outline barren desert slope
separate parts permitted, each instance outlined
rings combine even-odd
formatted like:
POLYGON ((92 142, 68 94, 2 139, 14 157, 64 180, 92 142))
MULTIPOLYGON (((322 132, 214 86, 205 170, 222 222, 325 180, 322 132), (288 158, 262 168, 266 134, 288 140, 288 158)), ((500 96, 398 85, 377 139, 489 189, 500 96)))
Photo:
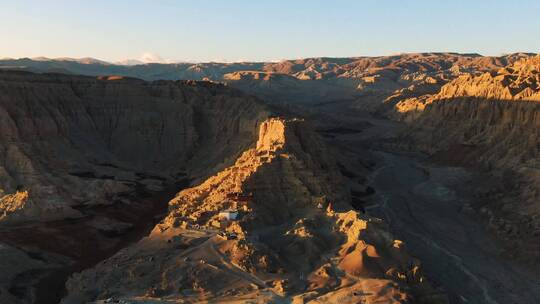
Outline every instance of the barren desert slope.
POLYGON ((0 217, 1 267, 7 275, 0 282, 0 299, 20 303, 68 303, 101 302, 112 299, 129 303, 193 302, 328 303, 347 302, 388 303, 534 303, 540 301, 538 258, 540 253, 540 180, 538 131, 540 127, 539 55, 518 53, 497 57, 449 53, 421 53, 379 57, 299 59, 272 63, 111 65, 105 62, 19 59, 0 61, 0 163, 0 217), (223 212, 235 212, 237 219, 223 221, 223 212), (153 80, 181 78, 206 80, 200 81, 153 80), (24 267, 14 266, 12 261, 25 260, 24 267), (48 289, 47 279, 57 287, 48 289))
POLYGON ((364 297, 394 302, 441 297, 422 275, 419 262, 406 253, 401 241, 395 240, 381 220, 357 212, 351 207, 349 192, 342 182, 332 154, 327 151, 324 143, 305 120, 271 110, 257 99, 221 85, 207 82, 144 81, 120 77, 91 77, 37 74, 7 71, 2 73, 2 172, 2 231, 5 277, 1 295, 5 301, 47 303, 65 296, 64 303, 75 303, 102 300, 112 297, 135 301, 146 299, 178 300, 183 299, 222 301, 229 299, 273 299, 287 301, 313 301, 345 297, 364 297), (168 214, 147 219, 143 206, 153 199, 168 200, 158 193, 169 193, 171 188, 187 187, 170 200, 168 214), (235 195, 250 197, 240 209, 240 219, 224 226, 217 218, 219 212, 232 207, 235 195), (143 236, 147 228, 138 226, 138 220, 157 222, 149 236, 130 246, 124 239, 135 240, 134 230, 143 236), (89 266, 93 267, 71 277, 67 283, 67 294, 61 290, 62 277, 89 266), (27 268, 21 268, 8 261, 28 259, 27 268), (103 261, 88 257, 89 253, 102 257, 103 261), (139 218, 125 215, 142 213, 139 218))

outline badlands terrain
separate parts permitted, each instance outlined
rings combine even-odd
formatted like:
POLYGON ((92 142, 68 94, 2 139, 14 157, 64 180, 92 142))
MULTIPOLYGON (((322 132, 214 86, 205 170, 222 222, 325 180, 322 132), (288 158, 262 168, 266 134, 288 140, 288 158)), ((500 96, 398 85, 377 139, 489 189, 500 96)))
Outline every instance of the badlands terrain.
POLYGON ((421 53, 381 57, 315 58, 268 63, 199 63, 120 65, 94 60, 0 59, 0 303, 413 303, 540 303, 540 140, 540 55, 519 53, 496 57, 449 53, 421 53))

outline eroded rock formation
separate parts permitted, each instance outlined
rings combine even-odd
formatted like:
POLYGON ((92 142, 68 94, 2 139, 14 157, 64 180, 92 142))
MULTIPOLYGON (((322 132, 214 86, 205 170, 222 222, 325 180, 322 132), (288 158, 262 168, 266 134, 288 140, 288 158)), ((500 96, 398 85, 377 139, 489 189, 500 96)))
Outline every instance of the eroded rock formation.
POLYGON ((89 60, 34 60, 26 58, 0 60, 0 68, 25 70, 37 72, 59 72, 97 76, 102 75, 120 75, 140 78, 148 80, 163 79, 192 79, 221 81, 275 103, 314 105, 318 104, 337 103, 361 109, 375 110, 379 108, 381 101, 387 99, 386 104, 392 106, 405 97, 416 97, 420 94, 434 93, 447 82, 464 73, 479 73, 499 69, 531 54, 518 53, 497 57, 486 57, 475 54, 437 53, 413 53, 388 56, 340 58, 312 58, 271 62, 211 63, 145 64, 130 66, 117 65, 89 60))
MULTIPOLYGON (((84 216, 81 207, 126 202, 139 190, 156 191, 180 180, 192 180, 191 186, 178 193, 169 203, 169 213, 146 238, 70 279, 65 303, 76 303, 113 298, 160 301, 279 300, 314 303, 364 300, 390 302, 423 301, 443 301, 421 274, 419 262, 407 255, 404 243, 392 237, 383 221, 350 210, 349 188, 338 171, 347 172, 346 167, 337 168, 323 142, 311 131, 310 122, 276 115, 254 98, 213 82, 173 81, 144 81, 120 76, 88 77, 10 72, 0 72, 0 223, 5 224, 84 216), (222 218, 239 216, 230 222, 222 218)), ((538 258, 539 206, 539 59, 523 53, 491 58, 474 55, 424 53, 368 58, 317 58, 270 63, 145 65, 129 67, 109 65, 92 61, 83 63, 16 61, 32 71, 69 71, 94 75, 117 74, 148 78, 190 78, 222 81, 273 102, 289 104, 304 103, 314 107, 301 113, 316 113, 321 107, 375 111, 410 123, 396 145, 430 153, 432 158, 470 166, 483 166, 500 184, 473 182, 478 199, 464 204, 462 212, 482 220, 506 241, 507 251, 533 261, 538 258)), ((322 125, 328 136, 358 137, 359 144, 380 136, 369 132, 372 123, 340 125, 340 116, 334 122, 322 125)), ((135 224, 99 217, 84 224, 107 234, 123 234, 135 224)), ((368 191, 363 170, 355 176, 357 195, 368 191)), ((20 254, 17 249, 3 247, 8 255, 20 254)), ((394 142, 394 137, 386 137, 376 145, 394 142)), ((373 165, 355 158, 369 172, 373 165)), ((14 277, 24 278, 24 273, 10 270, 14 277)), ((344 146, 354 143, 345 139, 344 146)), ((44 266, 29 262, 32 267, 44 266)))
POLYGON ((423 150, 438 157, 455 163, 482 167, 490 172, 498 182, 491 185, 486 184, 478 187, 478 200, 466 208, 473 209, 480 215, 497 234, 507 241, 507 248, 510 254, 520 256, 529 261, 535 260, 539 253, 538 243, 535 238, 538 233, 538 219, 540 208, 540 86, 540 56, 520 59, 512 64, 497 70, 476 75, 469 73, 460 76, 441 87, 439 92, 402 100, 396 104, 396 116, 411 123, 410 129, 403 134, 401 142, 410 148, 423 150))
POLYGON ((119 77, 100 78, 42 75, 19 72, 1 72, 0 80, 0 222, 16 222, 32 220, 49 220, 53 218, 77 217, 80 213, 71 207, 79 205, 111 204, 123 193, 130 192, 140 185, 154 191, 161 189, 164 183, 203 176, 230 161, 250 143, 251 134, 256 131, 257 125, 269 113, 256 99, 212 83, 158 81, 149 83, 138 80, 119 77))
POLYGON ((102 204, 147 210, 135 198, 136 194, 161 191, 165 186, 190 179, 193 186, 180 192, 170 201, 168 215, 156 226, 148 237, 70 279, 65 303, 80 303, 114 297, 128 299, 263 299, 289 299, 300 302, 333 300, 339 298, 380 300, 395 303, 433 297, 444 301, 444 297, 432 296, 433 289, 420 273, 419 262, 407 255, 402 242, 395 240, 381 221, 351 210, 349 193, 331 154, 305 120, 279 118, 255 98, 216 83, 187 81, 145 81, 117 76, 89 77, 2 71, 0 75, 0 219, 2 239, 21 248, 1 247, 6 255, 47 257, 46 263, 29 258, 28 268, 8 269, 12 275, 0 287, 4 298, 33 303, 38 295, 53 299, 60 296, 42 288, 45 281, 54 278, 55 286, 64 282, 52 275, 57 268, 67 273, 92 265, 98 260, 87 256, 84 244, 97 246, 96 253, 104 259, 126 243, 113 238, 138 228, 136 218, 91 208, 102 204), (221 213, 229 209, 240 214, 237 221, 224 222, 221 213), (49 220, 80 218, 79 225, 49 220), (90 240, 78 244, 66 231, 90 240), (102 234, 111 238, 111 244, 106 244, 93 234, 102 234), (35 273, 34 280, 23 280, 30 273, 35 273), (35 243, 37 255, 28 248, 35 243), (48 242, 40 241, 54 232, 48 242), (30 229, 35 231, 20 240, 30 229))
POLYGON ((520 60, 512 65, 501 69, 497 72, 489 72, 476 76, 469 74, 463 75, 443 86, 438 93, 404 100, 396 104, 397 111, 408 117, 409 121, 414 121, 417 128, 409 133, 422 148, 432 153, 439 150, 448 149, 452 145, 465 145, 475 151, 464 156, 466 161, 473 161, 497 167, 516 167, 523 166, 536 167, 539 159, 538 144, 538 132, 540 128, 540 56, 520 60))
MULTIPOLYGON (((365 300, 398 303, 419 299, 432 289, 422 276, 418 263, 405 253, 403 244, 390 235, 381 221, 349 210, 348 195, 332 158, 306 122, 296 119, 270 118, 260 125, 257 143, 242 153, 234 164, 196 186, 182 191, 169 203, 170 213, 153 231, 150 236, 101 263, 94 268, 75 275, 67 283, 69 294, 64 300, 64 304, 107 298, 140 300, 197 301, 255 300, 261 302, 287 299, 296 303, 334 301, 338 298, 353 301, 365 300), (239 219, 231 221, 220 220, 220 211, 232 208, 239 212, 239 219)), ((431 292, 430 298, 437 299, 431 292)))

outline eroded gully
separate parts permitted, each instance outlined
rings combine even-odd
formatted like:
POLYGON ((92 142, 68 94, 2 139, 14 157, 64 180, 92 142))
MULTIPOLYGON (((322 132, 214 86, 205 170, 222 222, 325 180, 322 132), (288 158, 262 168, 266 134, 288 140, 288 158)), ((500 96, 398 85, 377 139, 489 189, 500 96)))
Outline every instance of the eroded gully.
POLYGON ((432 164, 425 156, 395 152, 383 151, 377 143, 381 141, 388 142, 405 126, 383 119, 377 119, 363 113, 339 113, 339 122, 353 128, 365 125, 366 122, 372 125, 357 134, 334 134, 330 141, 344 157, 340 162, 350 171, 359 176, 366 176, 366 167, 357 166, 349 160, 356 159, 377 164, 370 170, 364 184, 375 190, 375 194, 363 199, 367 205, 367 212, 375 216, 385 219, 395 237, 405 242, 407 251, 422 263, 424 272, 430 281, 439 286, 448 294, 452 303, 481 303, 500 304, 515 303, 523 304, 540 303, 540 277, 514 261, 501 257, 497 241, 477 217, 460 212, 464 203, 473 199, 472 195, 461 190, 465 184, 471 182, 470 173, 464 168, 432 164))

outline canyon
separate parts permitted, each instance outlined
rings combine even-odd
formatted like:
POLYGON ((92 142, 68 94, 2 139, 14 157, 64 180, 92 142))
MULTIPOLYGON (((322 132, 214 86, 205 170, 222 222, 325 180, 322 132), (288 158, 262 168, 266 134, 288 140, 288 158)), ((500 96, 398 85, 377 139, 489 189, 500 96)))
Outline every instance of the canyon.
POLYGON ((519 53, 496 57, 449 53, 422 53, 375 57, 298 59, 271 63, 200 63, 121 65, 92 60, 81 61, 16 59, 0 60, 0 271, 0 301, 8 303, 191 303, 195 302, 260 303, 536 303, 540 298, 538 259, 540 252, 540 140, 540 55, 519 53))

